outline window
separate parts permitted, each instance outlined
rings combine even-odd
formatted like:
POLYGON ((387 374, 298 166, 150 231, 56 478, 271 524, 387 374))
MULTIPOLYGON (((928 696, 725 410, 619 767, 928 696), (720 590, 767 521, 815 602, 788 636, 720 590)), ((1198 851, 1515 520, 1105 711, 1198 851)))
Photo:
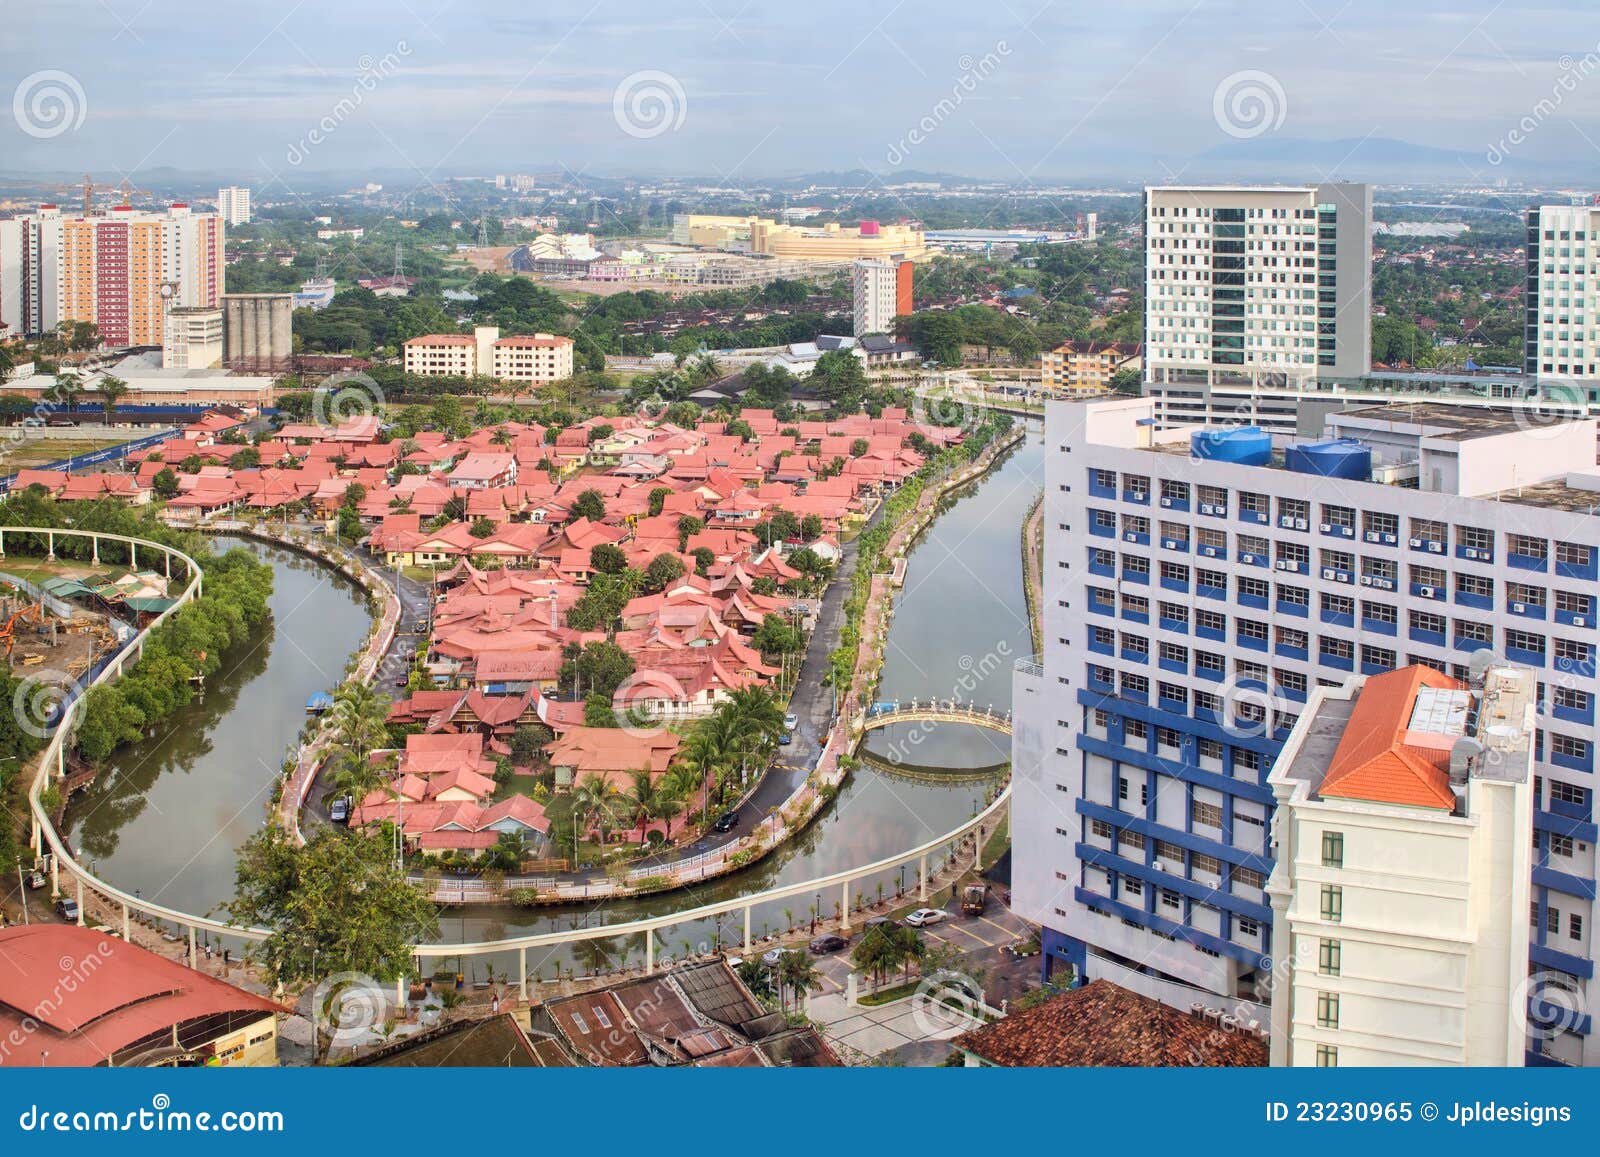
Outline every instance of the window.
POLYGON ((1447 528, 1444 523, 1430 519, 1411 518, 1410 523, 1410 537, 1426 542, 1444 543, 1447 539, 1447 528))
POLYGON ((1144 656, 1148 654, 1148 640, 1145 636, 1131 633, 1124 633, 1121 637, 1121 646, 1123 651, 1130 655, 1144 656))
POLYGON ((1181 910, 1182 902, 1179 893, 1166 889, 1162 889, 1161 894, 1161 901, 1163 906, 1169 909, 1176 910, 1181 910))
POLYGON ((1203 550, 1218 553, 1225 553, 1227 546, 1227 537, 1224 531, 1203 528, 1196 531, 1196 541, 1203 550))
POLYGON ((1147 476, 1135 475, 1123 475, 1123 487, 1129 496, 1138 500, 1147 501, 1150 491, 1150 480, 1147 476))
POLYGON ((1564 660, 1570 663, 1588 663, 1591 657, 1591 649, 1589 644, 1581 643, 1566 639, 1557 638, 1553 642, 1553 654, 1559 660, 1564 660))
POLYGON ((1187 605, 1168 602, 1159 603, 1160 618, 1181 624, 1187 625, 1189 618, 1189 613, 1187 605))
POLYGON ((1091 483, 1095 488, 1111 491, 1116 490, 1117 478, 1115 471, 1103 469, 1092 469, 1091 474, 1091 483))
POLYGON ((1166 701, 1182 705, 1187 710, 1188 693, 1187 689, 1176 684, 1161 682, 1159 686, 1159 698, 1166 701))
POLYGON ((1126 555, 1122 557, 1123 573, 1130 575, 1148 575, 1150 567, 1149 559, 1142 556, 1126 555))
POLYGON ((1541 664, 1545 653, 1545 637, 1541 634, 1508 628, 1505 632, 1505 645, 1507 649, 1524 651, 1538 656, 1541 664))
POLYGON ((1322 656, 1339 659, 1348 660, 1353 657, 1353 644, 1347 639, 1331 636, 1321 636, 1319 640, 1319 651, 1322 656))
POLYGON ((1367 511, 1363 513, 1364 528, 1369 534, 1386 535, 1398 535, 1399 521, 1396 515, 1387 513, 1367 511))
POLYGON ((1309 592, 1304 588, 1284 585, 1280 585, 1278 589, 1278 600, 1284 604, 1291 606, 1307 607, 1309 603, 1309 592))
POLYGON ((1334 527, 1353 528, 1356 522, 1356 511, 1348 507, 1323 504, 1322 509, 1322 522, 1334 527))
POLYGON ((1394 604, 1363 600, 1362 605, 1362 614, 1365 621, 1386 624, 1394 624, 1397 620, 1397 610, 1394 604))
POLYGON ((1458 525, 1456 529, 1456 545, 1461 548, 1488 553, 1492 551, 1494 539, 1493 531, 1481 527, 1458 525))
POLYGON ((1361 660, 1364 666, 1371 666, 1389 670, 1396 666, 1396 653, 1392 650, 1363 644, 1361 648, 1361 660))
POLYGON ((1319 940, 1318 970, 1319 974, 1334 976, 1340 975, 1342 948, 1342 942, 1335 939, 1324 938, 1319 940))
POLYGON ((1335 993, 1317 993, 1317 1023, 1320 1028, 1339 1028, 1339 1011, 1340 995, 1335 993))
POLYGON ((1324 1044, 1317 1044, 1315 1050, 1315 1067, 1324 1067, 1329 1068, 1338 1067, 1338 1050, 1336 1046, 1324 1044))
POLYGON ((1589 596, 1561 590, 1556 590, 1554 597, 1554 606, 1559 611, 1579 615, 1587 615, 1592 613, 1592 600, 1589 596))
POLYGON ((1559 755, 1580 760, 1587 759, 1589 754, 1589 743, 1581 739, 1555 733, 1550 733, 1550 750, 1553 755, 1559 755))
POLYGON ((1259 935, 1260 930, 1259 925, 1256 921, 1248 918, 1240 917, 1237 920, 1237 930, 1240 935, 1246 937, 1253 938, 1259 935))
POLYGON ((1556 546, 1556 559, 1558 564, 1581 568, 1589 568, 1593 562, 1593 548, 1586 545, 1557 541, 1556 546))
POLYGON ((1198 489, 1198 500, 1202 507, 1211 506, 1213 510, 1202 510, 1201 513, 1226 513, 1228 504, 1228 493, 1226 489, 1214 486, 1200 485, 1198 489))
POLYGON ((1197 586, 1208 587, 1226 592, 1227 587, 1227 576, 1221 572, 1204 569, 1197 569, 1196 576, 1197 586))
POLYGON ((1195 651, 1195 666, 1197 671, 1208 671, 1220 674, 1225 670, 1224 658, 1220 655, 1203 651, 1195 651))
POLYGON ((1221 613, 1203 610, 1198 610, 1196 614, 1195 624, 1198 630, 1221 633, 1226 631, 1226 617, 1221 613))
POLYGON ((1549 935, 1559 935, 1560 927, 1560 914, 1559 910, 1552 906, 1546 908, 1546 930, 1549 935))
POLYGON ((1455 624, 1455 636, 1457 640, 1482 643, 1486 646, 1491 645, 1493 638, 1493 627, 1489 624, 1470 620, 1456 619, 1455 624))
POLYGON ((1492 599, 1494 588, 1493 580, 1484 576, 1459 572, 1456 577, 1456 591, 1458 595, 1483 599, 1492 599))
POLYGON ((1120 829, 1117 835, 1117 841, 1119 852, 1128 858, 1142 859, 1146 844, 1146 839, 1143 834, 1129 829, 1120 829), (1128 856, 1128 852, 1137 852, 1138 856, 1128 856))
POLYGON ((1435 591, 1443 591, 1447 584, 1447 577, 1444 571, 1434 567, 1414 565, 1409 567, 1409 581, 1417 585, 1429 587, 1435 591))
POLYGON ((1124 725, 1124 733, 1126 738, 1144 741, 1148 736, 1148 726, 1143 720, 1127 719, 1124 725))
POLYGON ((1124 673, 1121 677, 1120 683, 1121 689, 1120 693, 1126 697, 1133 697, 1142 699, 1148 696, 1149 680, 1141 675, 1124 673))
POLYGON ((1549 851, 1552 856, 1570 857, 1573 853, 1573 841, 1570 836, 1552 833, 1549 836, 1549 851))
MULTIPOLYGON (((1587 789, 1580 786, 1553 779, 1550 782, 1550 797, 1554 800, 1581 806, 1587 803, 1587 789)), ((1587 693, 1558 688, 1556 692, 1558 704, 1563 693, 1574 695, 1583 695, 1587 699, 1587 693)))
MULTIPOLYGON (((1188 655, 1187 648, 1180 645, 1163 641, 1160 645, 1160 660, 1165 663, 1171 663, 1186 667, 1188 655)), ((1163 689, 1170 684, 1162 684, 1163 689)))
POLYGON ((1548 544, 1545 539, 1521 534, 1507 534, 1508 553, 1536 559, 1543 562, 1547 559, 1548 544))
POLYGON ((1353 617, 1355 608, 1355 601, 1350 597, 1324 593, 1321 597, 1321 608, 1324 615, 1353 617))
POLYGON ((1114 830, 1110 824, 1103 820, 1096 819, 1091 821, 1091 833, 1094 837, 1110 841, 1113 837, 1114 830))
MULTIPOLYGON (((1260 889, 1264 887, 1264 878, 1261 873, 1252 869, 1240 867, 1235 867, 1232 872, 1232 877, 1235 883, 1248 888, 1260 889)), ((1240 816, 1238 820, 1245 821, 1248 817, 1240 816)), ((1254 821, 1258 826, 1260 821, 1254 821)))
POLYGON ((1239 639, 1250 639, 1265 642, 1268 634, 1268 628, 1265 622, 1255 619, 1241 619, 1235 622, 1239 639))
POLYGON ((1269 516, 1270 502, 1267 495, 1257 493, 1240 491, 1239 496, 1239 509, 1242 514, 1246 513, 1258 515, 1263 522, 1269 516))
POLYGON ((1219 859, 1209 855, 1196 852, 1191 855, 1191 868, 1194 873, 1201 873, 1211 876, 1220 876, 1221 866, 1219 859))
POLYGON ((1222 809, 1215 805, 1196 800, 1191 802, 1190 811, 1190 817, 1193 823, 1221 829, 1223 819, 1222 809))
POLYGON ((1189 487, 1187 483, 1175 481, 1163 480, 1161 484, 1161 496, 1164 504, 1171 503, 1187 503, 1189 499, 1189 487))
POLYGON ((1320 553, 1322 567, 1349 574, 1354 571, 1354 557, 1351 553, 1340 550, 1323 549, 1320 553))
POLYGON ((1240 597, 1252 597, 1264 600, 1269 597, 1270 585, 1266 580, 1240 576, 1237 581, 1237 592, 1240 597))
POLYGON ((1167 562, 1162 562, 1160 568, 1160 576, 1163 582, 1174 582, 1187 587, 1189 578, 1189 569, 1185 565, 1167 562))
POLYGON ((1218 741, 1207 739, 1200 739, 1197 744, 1197 752, 1200 757, 1218 760, 1222 759, 1222 744, 1218 741))
POLYGON ((1322 865, 1328 867, 1344 867, 1344 848, 1342 832, 1332 831, 1323 831, 1322 836, 1322 865))
POLYGON ((1096 509, 1091 512, 1091 519, 1092 525, 1095 529, 1115 532, 1117 519, 1115 514, 1110 511, 1096 509))
POLYGON ((1418 610, 1410 610, 1409 615, 1409 626, 1411 633, 1430 633, 1442 635, 1446 629, 1446 620, 1443 616, 1418 610))
POLYGON ((1257 560, 1264 560, 1268 557, 1270 548, 1268 539, 1254 535, 1240 534, 1237 538, 1237 545, 1240 556, 1251 555, 1257 560))
POLYGON ((1544 588, 1521 583, 1508 582, 1506 588, 1506 598, 1509 603, 1520 603, 1533 607, 1544 608, 1546 603, 1546 597, 1544 588))
POLYGON ((1580 914, 1574 913, 1569 915, 1569 938, 1573 940, 1583 940, 1583 918, 1580 914))

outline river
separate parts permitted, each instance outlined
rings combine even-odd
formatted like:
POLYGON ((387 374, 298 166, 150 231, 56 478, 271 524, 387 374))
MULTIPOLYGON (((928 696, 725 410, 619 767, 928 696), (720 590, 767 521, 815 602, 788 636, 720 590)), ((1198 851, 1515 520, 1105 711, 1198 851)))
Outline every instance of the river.
MULTIPOLYGON (((206 913, 231 895, 235 849, 263 824, 273 776, 303 720, 308 695, 333 685, 368 626, 359 590, 311 561, 282 550, 251 546, 275 565, 272 621, 259 640, 229 656, 203 697, 154 739, 119 752, 108 773, 70 807, 67 830, 87 861, 108 881, 179 909, 206 913)), ((1003 712, 1009 707, 1012 663, 1031 652, 1022 582, 1021 521, 1042 483, 1043 453, 1038 423, 1030 423, 1028 437, 983 477, 944 499, 938 519, 913 548, 890 630, 881 689, 882 698, 957 698, 1003 712)), ((892 855, 955 827, 982 807, 993 782, 908 778, 861 766, 852 773, 833 805, 799 837, 746 872, 644 900, 555 909, 479 908, 447 910, 440 916, 440 941, 472 941, 619 922, 679 910, 822 875, 892 855)), ((871 734, 871 751, 926 768, 968 768, 1002 763, 1009 757, 1004 737, 965 725, 908 725, 871 734)), ((529 953, 529 968, 546 976, 643 957, 641 939, 529 953)), ((721 929, 708 922, 678 926, 661 935, 657 953, 671 955, 741 936, 735 917, 725 917, 721 929)), ((756 934, 809 920, 812 903, 831 915, 837 895, 756 907, 751 921, 756 934)), ((858 895, 890 894, 906 883, 904 873, 858 884, 858 895)), ((503 974, 516 966, 509 957, 477 963, 503 974)))
POLYGON ((274 782, 286 753, 304 723, 306 698, 339 682, 350 654, 361 644, 369 625, 365 597, 358 587, 321 564, 289 550, 237 539, 216 539, 215 549, 243 546, 271 563, 275 572, 269 620, 254 639, 230 650, 199 698, 157 729, 157 737, 119 749, 91 787, 73 798, 66 815, 66 835, 90 870, 110 883, 164 905, 201 915, 233 896, 235 850, 265 823, 274 782))

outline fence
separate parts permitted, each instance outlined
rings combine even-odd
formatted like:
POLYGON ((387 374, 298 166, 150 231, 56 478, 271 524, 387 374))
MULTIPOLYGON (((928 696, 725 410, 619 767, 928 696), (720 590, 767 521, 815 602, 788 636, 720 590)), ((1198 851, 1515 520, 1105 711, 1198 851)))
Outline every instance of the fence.
MULTIPOLYGON (((179 432, 172 427, 154 434, 148 435, 118 445, 54 461, 31 469, 58 472, 67 472, 112 461, 120 461, 129 455, 158 445, 174 437, 179 432)), ((0 478, 0 493, 8 492, 15 483, 19 475, 15 472, 0 478)))

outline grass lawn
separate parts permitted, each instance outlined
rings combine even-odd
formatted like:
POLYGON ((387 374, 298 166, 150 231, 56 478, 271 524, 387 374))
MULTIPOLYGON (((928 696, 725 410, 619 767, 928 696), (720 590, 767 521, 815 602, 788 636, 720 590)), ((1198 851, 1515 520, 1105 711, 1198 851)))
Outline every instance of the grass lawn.
POLYGON ((14 442, 0 437, 0 468, 9 471, 37 466, 127 442, 142 434, 113 433, 108 435, 70 438, 26 438, 14 442))
POLYGON ((886 986, 875 992, 860 993, 858 1000, 860 1005, 870 1007, 879 1006, 908 997, 915 993, 920 983, 920 979, 886 986))
POLYGON ((127 569, 126 563, 105 562, 97 566, 88 561, 55 560, 50 562, 43 558, 8 554, 0 563, 0 571, 20 577, 36 583, 54 577, 80 577, 91 574, 110 572, 119 573, 127 569))
POLYGON ((981 869, 986 870, 994 865, 1010 844, 1008 821, 1002 820, 999 826, 986 842, 980 857, 981 869))

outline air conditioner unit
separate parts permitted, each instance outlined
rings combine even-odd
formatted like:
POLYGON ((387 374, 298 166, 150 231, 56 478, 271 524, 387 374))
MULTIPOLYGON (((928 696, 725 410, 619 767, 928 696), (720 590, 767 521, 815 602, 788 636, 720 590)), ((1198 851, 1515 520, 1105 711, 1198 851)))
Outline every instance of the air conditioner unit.
POLYGON ((1413 537, 1408 540, 1410 546, 1414 548, 1419 548, 1423 546, 1423 540, 1418 537, 1413 537))
POLYGON ((1584 617, 1574 617, 1572 621, 1573 625, 1579 627, 1586 627, 1589 625, 1584 617))
POLYGON ((1478 558, 1478 551, 1474 548, 1464 548, 1463 551, 1464 557, 1474 560, 1478 558))
POLYGON ((1383 541, 1387 544, 1393 545, 1397 544, 1398 540, 1397 534, 1385 532, 1382 536, 1383 541))
POLYGON ((1152 866, 1155 871, 1165 873, 1167 869, 1163 861, 1157 860, 1153 862, 1152 866))
POLYGON ((1324 533, 1331 533, 1332 529, 1333 529, 1332 524, 1324 522, 1320 524, 1320 530, 1324 533))
POLYGON ((1374 581, 1373 576, 1367 575, 1363 575, 1361 579, 1361 585, 1366 586, 1372 586, 1374 581))
POLYGON ((1170 508, 1173 504, 1173 500, 1169 497, 1163 496, 1160 501, 1162 506, 1170 508))
POLYGON ((1216 509, 1213 504, 1201 503, 1199 508, 1200 513, 1208 515, 1216 513, 1216 509))
POLYGON ((1331 568, 1324 567, 1321 573, 1324 580, 1333 580, 1339 572, 1331 568))
POLYGON ((1373 531, 1366 531, 1363 536, 1365 541, 1371 543, 1377 543, 1379 540, 1379 536, 1377 532, 1373 531))
POLYGON ((1440 554, 1444 553, 1444 544, 1440 542, 1435 542, 1431 541, 1427 544, 1429 552, 1440 554))
POLYGON ((1276 570, 1285 571, 1290 569, 1292 564, 1287 560, 1279 559, 1276 563, 1276 570))
POLYGON ((1251 553, 1242 553, 1240 556, 1240 561, 1247 564, 1253 564, 1258 561, 1257 556, 1251 553))
POLYGON ((1513 602, 1511 606, 1512 613, 1525 614, 1528 608, 1526 604, 1518 602, 1513 602))
POLYGON ((1292 518, 1285 516, 1281 516, 1278 521, 1278 525, 1283 528, 1292 528, 1293 522, 1292 518))
POLYGON ((1299 530, 1307 530, 1309 527, 1308 519, 1300 518, 1295 520, 1295 528, 1299 530))
POLYGON ((1436 597, 1437 591, 1435 587, 1423 585, 1418 587, 1418 592, 1421 597, 1432 598, 1436 597))
POLYGON ((1132 543, 1137 542, 1137 534, 1133 532, 1127 532, 1124 536, 1125 541, 1132 543))

